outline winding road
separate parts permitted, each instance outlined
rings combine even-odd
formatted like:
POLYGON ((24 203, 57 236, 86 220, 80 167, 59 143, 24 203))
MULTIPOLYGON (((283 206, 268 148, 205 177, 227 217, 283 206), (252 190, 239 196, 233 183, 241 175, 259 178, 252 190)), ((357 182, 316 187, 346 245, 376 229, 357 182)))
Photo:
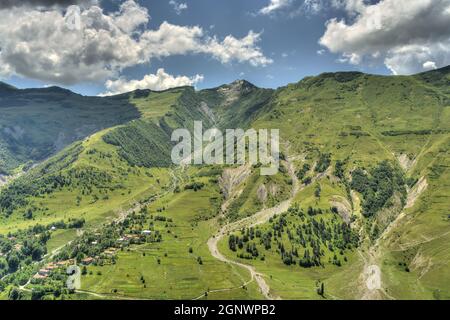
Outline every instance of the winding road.
POLYGON ((275 295, 271 294, 269 285, 266 282, 263 274, 257 272, 254 266, 248 265, 240 262, 234 261, 226 257, 219 251, 218 246, 219 241, 223 239, 229 233, 245 228, 253 227, 267 222, 271 218, 287 211, 291 206, 296 195, 304 186, 300 187, 298 179, 295 173, 295 169, 291 163, 287 160, 286 165, 289 175, 292 180, 292 187, 291 196, 286 200, 274 207, 264 209, 251 216, 225 225, 219 230, 217 234, 210 238, 207 243, 210 252, 213 257, 225 263, 232 264, 245 269, 249 271, 251 275, 251 279, 248 283, 255 281, 259 287, 260 291, 267 300, 276 300, 281 298, 275 295))

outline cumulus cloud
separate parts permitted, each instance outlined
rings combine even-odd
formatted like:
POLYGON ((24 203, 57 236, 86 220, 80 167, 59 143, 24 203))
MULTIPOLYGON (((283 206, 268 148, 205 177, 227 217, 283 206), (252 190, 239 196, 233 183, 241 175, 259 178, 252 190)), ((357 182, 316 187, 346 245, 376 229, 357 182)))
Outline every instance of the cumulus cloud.
POLYGON ((117 80, 108 80, 105 85, 108 91, 105 93, 101 94, 102 96, 119 94, 121 93, 133 91, 137 89, 148 89, 156 91, 166 90, 172 88, 183 86, 192 86, 202 81, 204 77, 198 74, 192 77, 182 76, 174 76, 167 73, 161 68, 157 70, 156 74, 151 74, 145 75, 143 79, 139 80, 131 80, 129 81, 124 78, 120 78, 117 80))
MULTIPOLYGON (((274 16, 278 13, 282 13, 284 17, 292 18, 296 17, 300 15, 307 16, 312 16, 324 11, 332 6, 336 7, 340 5, 339 3, 330 2, 330 0, 271 0, 267 5, 259 10, 255 15, 263 15, 274 16)), ((340 1, 338 0, 332 0, 335 1, 340 1)))
POLYGON ((436 70, 437 68, 436 63, 433 61, 426 61, 423 65, 423 69, 426 70, 436 70))
POLYGON ((353 64, 360 64, 367 60, 383 61, 393 74, 410 74, 430 69, 431 64, 426 62, 434 62, 434 66, 441 67, 450 64, 450 0, 383 0, 373 5, 367 4, 362 0, 333 0, 335 6, 343 8, 349 13, 351 22, 335 18, 328 21, 326 25, 326 30, 319 42, 332 52, 341 54, 341 61, 353 64))
POLYGON ((173 0, 170 0, 169 3, 173 8, 178 16, 179 15, 183 12, 181 11, 183 11, 187 9, 188 7, 187 3, 179 3, 173 0))
POLYGON ((212 37, 206 36, 202 28, 197 26, 189 27, 174 25, 164 21, 157 30, 149 30, 142 34, 142 40, 146 45, 146 49, 151 52, 151 56, 160 58, 175 55, 182 55, 192 53, 201 53, 210 55, 214 58, 223 63, 229 63, 233 61, 243 62, 247 62, 254 66, 265 66, 274 62, 270 59, 265 57, 261 50, 257 45, 260 40, 261 34, 249 31, 248 35, 240 39, 230 35, 225 37, 221 42, 217 37, 212 37))
POLYGON ((17 74, 27 77, 53 83, 72 84, 82 81, 98 81, 110 77, 123 68, 148 61, 148 58, 139 40, 132 37, 130 30, 134 31, 139 25, 148 21, 148 14, 145 8, 140 7, 133 1, 126 1, 121 6, 119 12, 109 15, 105 15, 100 7, 94 6, 81 11, 81 30, 71 30, 65 21, 64 12, 57 10, 32 10, 25 8, 14 8, 0 11, 0 64, 5 65, 11 73, 17 74), (132 22, 139 16, 138 22, 132 22))
POLYGON ((205 53, 208 53, 223 63, 228 63, 235 59, 239 62, 247 62, 254 66, 265 66, 272 63, 272 59, 265 57, 260 48, 255 45, 260 41, 261 34, 250 31, 247 36, 240 39, 238 39, 230 35, 226 37, 223 41, 220 41, 215 37, 209 40, 207 44, 200 49, 205 53))
POLYGON ((260 34, 250 31, 247 36, 239 39, 229 35, 222 40, 210 36, 197 26, 179 26, 164 22, 156 29, 147 29, 150 18, 148 10, 132 0, 124 1, 117 12, 107 14, 98 6, 81 9, 81 30, 71 30, 65 21, 65 12, 61 9, 42 10, 19 7, 0 11, 0 76, 15 74, 48 82, 69 85, 81 82, 96 82, 117 77, 124 68, 150 62, 155 58, 161 58, 175 55, 198 54, 206 54, 223 63, 237 62, 248 63, 254 66, 263 66, 273 62, 265 57, 258 45, 260 34))
POLYGON ((365 9, 365 5, 364 0, 332 0, 331 4, 333 8, 341 9, 345 9, 348 13, 353 14, 359 13, 363 11, 365 9))
POLYGON ((284 8, 290 5, 291 4, 291 0, 270 0, 270 3, 266 6, 260 9, 259 12, 259 13, 263 15, 267 15, 271 14, 276 11, 280 9, 284 8))
POLYGON ((316 14, 323 10, 325 5, 323 2, 323 0, 304 0, 303 7, 302 5, 302 10, 308 13, 315 14, 316 14))
POLYGON ((98 0, 0 0, 0 9, 7 8, 26 6, 41 7, 52 7, 57 6, 66 7, 72 5, 90 6, 98 3, 98 0))

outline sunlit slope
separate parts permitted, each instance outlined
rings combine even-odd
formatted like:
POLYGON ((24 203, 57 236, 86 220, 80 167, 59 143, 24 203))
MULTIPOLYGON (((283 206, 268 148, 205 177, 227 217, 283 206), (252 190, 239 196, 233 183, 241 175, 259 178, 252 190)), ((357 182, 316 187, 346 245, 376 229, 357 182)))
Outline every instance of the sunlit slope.
MULTIPOLYGON (((325 74, 310 78, 278 90, 272 101, 270 112, 260 117, 254 125, 258 127, 280 128, 282 139, 292 154, 298 155, 313 168, 321 154, 330 154, 331 162, 340 161, 345 163, 345 170, 350 180, 350 173, 356 168, 368 169, 386 159, 402 168, 409 185, 408 203, 404 209, 397 205, 383 209, 372 217, 363 219, 366 231, 374 232, 375 227, 379 234, 368 242, 380 258, 385 298, 409 298, 448 299, 450 253, 447 245, 450 232, 450 220, 448 216, 450 207, 449 170, 450 104, 448 87, 450 88, 449 67, 411 77, 386 77, 352 73, 325 74)), ((337 273, 327 281, 330 293, 338 297, 361 298, 360 286, 364 286, 357 270, 361 271, 363 267, 362 260, 353 264, 353 278, 337 273), (338 289, 343 283, 352 284, 344 290, 338 289)), ((347 196, 348 203, 353 202, 353 215, 358 216, 358 206, 362 196, 356 198, 347 196)), ((299 203, 305 202, 304 196, 298 195, 299 203)), ((330 171, 329 176, 334 183, 340 184, 333 177, 330 171)), ((318 273, 315 279, 324 279, 318 273)))
POLYGON ((244 80, 237 80, 235 82, 211 89, 206 89, 196 93, 201 100, 201 106, 202 110, 206 110, 215 124, 220 127, 225 128, 245 128, 252 124, 255 119, 266 111, 273 96, 274 90, 268 89, 261 89, 244 80))
POLYGON ((436 88, 417 77, 390 77, 374 76, 357 73, 338 73, 334 74, 324 74, 317 77, 307 78, 296 84, 290 85, 277 91, 269 111, 256 121, 256 125, 262 127, 277 127, 281 129, 281 134, 297 152, 332 151, 335 158, 345 158, 349 156, 355 161, 373 162, 404 153, 411 159, 419 155, 424 145, 448 133, 450 129, 448 97, 443 91, 436 88))
POLYGON ((380 242, 381 251, 383 255, 383 270, 386 275, 385 279, 391 289, 391 293, 394 297, 401 298, 450 299, 450 250, 448 245, 450 233, 450 157, 449 153, 450 145, 450 139, 447 135, 434 144, 424 149, 422 157, 413 169, 414 175, 426 177, 425 180, 420 181, 422 188, 427 187, 419 196, 411 198, 415 200, 413 207, 405 209, 405 216, 400 218, 380 242))

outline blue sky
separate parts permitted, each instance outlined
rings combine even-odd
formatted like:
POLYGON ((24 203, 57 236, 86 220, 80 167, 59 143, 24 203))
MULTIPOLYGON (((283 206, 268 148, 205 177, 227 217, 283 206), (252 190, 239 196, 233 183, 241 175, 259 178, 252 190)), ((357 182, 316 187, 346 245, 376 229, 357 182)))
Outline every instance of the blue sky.
MULTIPOLYGON (((146 75, 168 76, 167 83, 178 83, 173 78, 185 76, 178 81, 192 82, 198 89, 213 87, 239 79, 245 79, 258 86, 274 88, 298 81, 307 76, 326 72, 356 70, 376 74, 411 73, 435 68, 448 64, 449 51, 432 51, 434 47, 448 46, 449 33, 441 30, 444 36, 434 40, 419 35, 425 32, 415 27, 403 38, 397 37, 395 33, 383 32, 377 24, 387 28, 393 17, 386 12, 371 30, 362 20, 372 21, 368 7, 386 11, 381 5, 390 5, 394 15, 400 8, 390 0, 379 1, 345 0, 178 0, 173 2, 158 0, 135 0, 132 13, 126 15, 126 20, 139 19, 135 12, 147 12, 148 20, 125 32, 127 37, 143 42, 143 33, 147 30, 158 31, 163 23, 187 29, 196 26, 203 32, 199 40, 204 46, 215 38, 219 44, 217 51, 229 50, 223 41, 228 35, 239 42, 252 31, 259 36, 247 49, 262 56, 257 62, 247 59, 245 50, 225 58, 214 50, 191 48, 179 54, 172 48, 183 39, 183 34, 171 34, 174 43, 169 53, 160 55, 157 51, 163 51, 173 41, 166 38, 161 48, 155 45, 151 53, 146 53, 143 60, 132 62, 126 56, 119 61, 101 61, 106 55, 95 52, 92 74, 100 74, 90 77, 89 65, 77 66, 73 56, 82 55, 89 49, 100 51, 98 44, 90 42, 78 48, 71 54, 57 46, 58 38, 54 40, 43 38, 41 42, 47 41, 48 49, 36 40, 29 47, 40 53, 28 61, 25 53, 15 54, 19 41, 13 42, 14 32, 7 36, 12 40, 3 44, 10 55, 4 57, 6 71, 0 73, 1 79, 18 87, 38 87, 48 85, 58 85, 86 95, 95 95, 107 92, 113 93, 147 85, 154 89, 162 88, 162 82, 154 83, 157 79, 142 82, 146 75), (82 73, 68 80, 69 76, 60 76, 62 66, 56 64, 70 56, 72 60, 67 63, 67 69, 73 68, 73 74, 82 69, 82 73), (35 72, 24 71, 16 61, 24 62, 28 69, 36 68, 35 72), (377 35, 377 39, 364 42, 364 31, 368 38, 377 35), (54 57, 54 65, 47 60, 49 56, 54 57), (319 44, 321 37, 327 38, 319 44), (162 68, 165 73, 157 73, 162 68), (103 75, 102 68, 108 71, 103 75), (111 85, 105 86, 109 79, 111 85), (141 81, 131 84, 132 80, 141 81)), ((39 17, 43 11, 57 11, 63 18, 68 8, 55 2, 51 7, 27 5, 0 9, 0 17, 12 12, 16 15, 32 13, 39 17)), ((79 4, 86 15, 91 5, 97 5, 103 10, 102 17, 117 15, 125 1, 105 0, 95 3, 90 0, 81 0, 79 4)), ((413 12, 412 20, 430 13, 431 8, 424 6, 425 0, 411 0, 413 12)), ((450 23, 450 14, 438 17, 441 24, 450 23)), ((450 8, 449 1, 439 0, 445 8, 450 8)), ((126 49, 118 44, 112 51, 126 49)), ((85 33, 78 41, 85 41, 85 33)), ((42 24, 43 16, 36 23, 42 24)), ((425 31, 435 34, 434 29, 425 31)), ((0 39, 2 34, 0 21, 0 39)))
POLYGON ((325 22, 335 14, 331 12, 322 12, 318 14, 306 13, 287 19, 284 11, 269 16, 265 15, 253 15, 270 2, 263 0, 229 0, 225 1, 215 0, 194 0, 186 1, 189 7, 179 15, 164 1, 147 0, 140 2, 149 7, 152 18, 150 24, 156 27, 166 20, 172 23, 184 25, 199 25, 206 29, 215 26, 209 31, 221 38, 231 34, 237 37, 244 37, 250 29, 261 34, 261 40, 259 44, 263 53, 275 62, 265 67, 254 67, 245 63, 222 64, 210 58, 202 56, 182 56, 156 61, 147 71, 140 68, 135 72, 153 72, 159 67, 163 67, 172 74, 186 74, 190 75, 200 73, 206 77, 197 87, 212 87, 238 79, 243 78, 259 86, 266 87, 276 87, 299 81, 303 77, 329 71, 346 70, 365 70, 369 72, 386 73, 390 72, 383 66, 376 68, 370 68, 363 66, 353 66, 340 63, 336 54, 317 54, 318 50, 325 49, 317 43, 325 30, 325 22))

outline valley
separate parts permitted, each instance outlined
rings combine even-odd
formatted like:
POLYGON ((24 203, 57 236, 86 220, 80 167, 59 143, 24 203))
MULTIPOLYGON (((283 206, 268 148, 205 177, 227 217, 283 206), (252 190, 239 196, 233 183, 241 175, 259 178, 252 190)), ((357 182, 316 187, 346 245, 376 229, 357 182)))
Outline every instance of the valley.
POLYGON ((140 90, 111 97, 83 97, 60 88, 30 89, 23 90, 8 86, 0 94, 0 297, 4 299, 408 299, 450 299, 450 192, 450 67, 411 76, 381 76, 352 72, 327 73, 276 89, 261 89, 243 80, 206 90, 183 87, 161 91, 140 90), (172 165, 170 155, 173 144, 170 138, 173 129, 185 128, 192 132, 194 121, 203 121, 204 128, 280 129, 281 165, 277 175, 260 177, 258 165, 172 165), (66 288, 66 266, 75 263, 82 269, 80 288, 66 288))

